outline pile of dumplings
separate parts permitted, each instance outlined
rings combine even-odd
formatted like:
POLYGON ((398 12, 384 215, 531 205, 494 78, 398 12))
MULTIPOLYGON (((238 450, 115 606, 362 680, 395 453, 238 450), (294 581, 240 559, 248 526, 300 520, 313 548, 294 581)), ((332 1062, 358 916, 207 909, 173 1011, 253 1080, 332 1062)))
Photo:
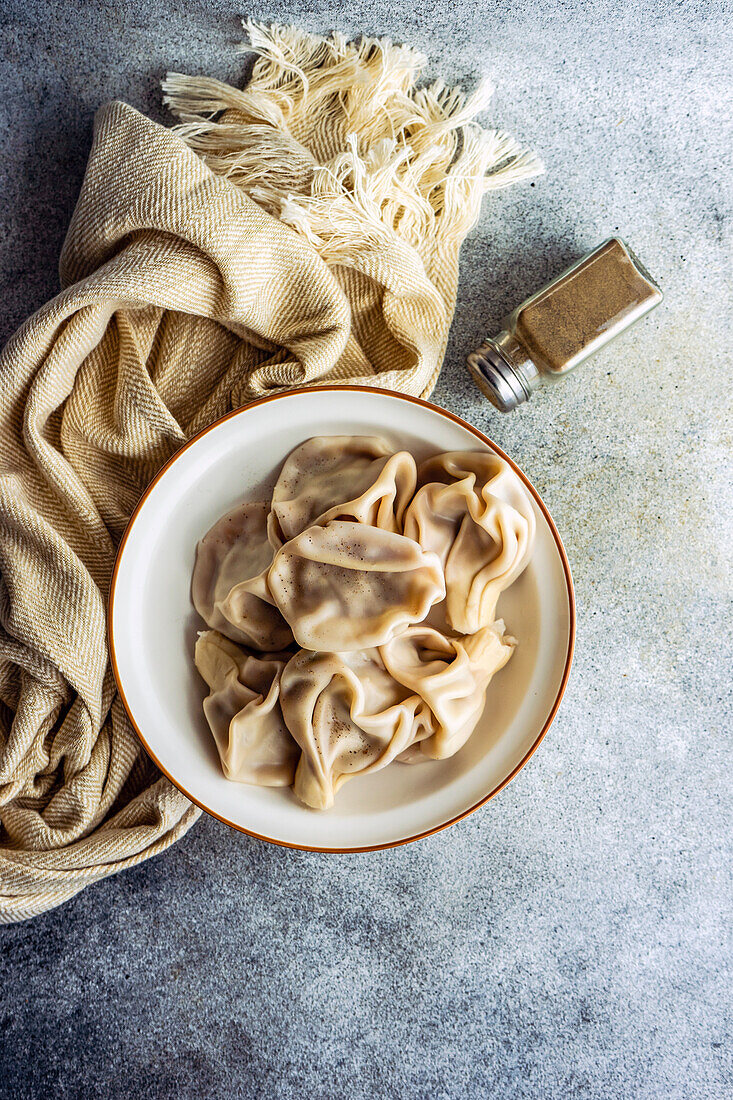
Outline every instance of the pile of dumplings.
POLYGON ((376 437, 332 436, 311 438, 292 452, 282 467, 269 502, 244 502, 220 518, 198 545, 192 584, 193 603, 209 629, 199 635, 194 660, 210 691, 203 706, 227 779, 266 786, 289 786, 305 805, 322 811, 333 806, 336 792, 348 779, 383 768, 395 760, 406 763, 449 758, 465 744, 482 713, 489 681, 508 661, 516 644, 496 617, 498 596, 519 576, 530 558, 535 530, 534 510, 522 483, 506 462, 492 452, 443 452, 417 466, 413 456, 376 437))

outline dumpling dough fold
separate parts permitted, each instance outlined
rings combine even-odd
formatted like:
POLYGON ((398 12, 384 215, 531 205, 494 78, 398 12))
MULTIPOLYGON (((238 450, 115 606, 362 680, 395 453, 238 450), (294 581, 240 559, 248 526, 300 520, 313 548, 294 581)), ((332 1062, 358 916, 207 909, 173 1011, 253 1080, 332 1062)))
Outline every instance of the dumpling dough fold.
POLYGON ((417 471, 414 457, 406 451, 394 452, 382 438, 367 436, 320 436, 309 439, 294 450, 285 462, 274 487, 268 529, 272 544, 276 548, 314 524, 324 524, 334 519, 348 519, 400 533, 404 512, 416 488, 417 471))
POLYGON ((445 597, 445 584, 441 564, 436 554, 422 549, 416 542, 401 535, 359 523, 336 520, 324 526, 313 526, 289 541, 277 552, 268 575, 268 586, 284 618, 288 622, 298 644, 306 649, 342 652, 373 647, 385 643, 411 623, 421 621, 432 605, 445 597))
POLYGON ((267 519, 269 507, 266 503, 248 502, 237 506, 221 517, 198 544, 192 583, 192 597, 194 605, 206 624, 234 641, 259 650, 269 651, 282 649, 293 643, 292 633, 274 603, 266 584, 266 573, 272 561, 273 551, 267 537, 267 519))
POLYGON ((290 661, 282 674, 281 697, 283 713, 291 733, 302 750, 294 781, 294 794, 311 808, 325 810, 333 805, 335 793, 348 779, 383 768, 416 740, 430 735, 433 727, 431 713, 420 698, 396 682, 389 674, 376 650, 337 654, 301 650, 290 661))
POLYGON ((410 749, 401 758, 405 763, 428 759, 444 759, 457 753, 471 735, 484 709, 487 687, 493 675, 507 663, 515 646, 514 639, 504 637, 504 622, 498 621, 473 635, 461 637, 450 637, 424 624, 408 627, 406 631, 379 649, 380 655, 387 670, 397 682, 423 699, 433 715, 435 727, 432 735, 410 749))
POLYGON ((497 455, 480 452, 451 452, 438 455, 424 463, 419 470, 419 488, 405 514, 404 534, 438 555, 444 567, 447 594, 446 607, 448 625, 458 633, 468 635, 490 625, 494 619, 499 595, 518 577, 529 561, 535 533, 535 517, 532 503, 524 487, 510 466, 497 455))
POLYGON ((292 784, 299 751, 286 726, 280 705, 280 678, 290 654, 249 654, 215 630, 200 634, 195 649, 195 664, 211 691, 202 705, 216 744, 225 776, 231 780, 265 786, 288 786, 292 784))

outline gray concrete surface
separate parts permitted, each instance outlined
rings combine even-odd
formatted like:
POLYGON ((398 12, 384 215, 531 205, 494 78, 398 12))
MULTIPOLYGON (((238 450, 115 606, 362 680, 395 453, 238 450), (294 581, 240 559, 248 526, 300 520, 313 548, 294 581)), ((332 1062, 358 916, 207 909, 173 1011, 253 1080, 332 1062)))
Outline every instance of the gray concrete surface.
MULTIPOLYGON (((730 630, 730 258, 730 5, 670 0, 534 0, 320 3, 275 0, 249 13, 321 29, 379 32, 414 43, 431 55, 431 72, 454 80, 491 72, 499 85, 491 118, 542 152, 549 172, 536 182, 491 198, 464 251, 459 305, 437 400, 485 429, 519 461, 543 493, 565 540, 578 588, 579 634, 574 673, 559 717, 536 758, 492 804, 447 832, 401 850, 355 857, 324 857, 269 848, 205 818, 166 856, 90 889, 55 913, 0 932, 0 1097, 5 1098, 410 1098, 721 1098, 731 1095, 730 630), (667 302, 638 329, 564 384, 506 419, 486 408, 464 372, 463 355, 509 307, 584 250, 617 230, 627 237, 664 286, 667 302)), ((239 5, 208 0, 74 3, 5 0, 2 45, 2 234, 0 252, 4 336, 56 289, 56 260, 83 172, 95 107, 118 96, 162 119, 157 82, 167 67, 236 78, 239 5)))

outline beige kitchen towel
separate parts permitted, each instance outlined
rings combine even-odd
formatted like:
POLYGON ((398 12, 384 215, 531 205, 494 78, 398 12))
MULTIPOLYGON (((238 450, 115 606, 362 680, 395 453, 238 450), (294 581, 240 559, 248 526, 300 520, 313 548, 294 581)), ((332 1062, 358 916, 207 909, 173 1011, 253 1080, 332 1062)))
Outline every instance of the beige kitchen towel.
POLYGON ((176 131, 166 130, 120 102, 99 110, 86 176, 61 257, 61 293, 25 323, 0 355, 0 923, 23 919, 54 907, 90 883, 163 851, 189 829, 200 813, 157 771, 141 749, 114 687, 106 643, 106 600, 117 544, 140 493, 165 460, 194 432, 225 412, 267 392, 329 382, 365 383, 426 396, 438 376, 454 306, 460 243, 478 214, 482 193, 537 172, 539 164, 504 134, 485 131, 471 120, 486 102, 486 88, 469 98, 440 84, 418 90, 414 86, 424 58, 385 41, 317 38, 290 28, 248 28, 259 58, 244 92, 207 78, 170 75, 165 84, 167 100, 182 122, 176 131))

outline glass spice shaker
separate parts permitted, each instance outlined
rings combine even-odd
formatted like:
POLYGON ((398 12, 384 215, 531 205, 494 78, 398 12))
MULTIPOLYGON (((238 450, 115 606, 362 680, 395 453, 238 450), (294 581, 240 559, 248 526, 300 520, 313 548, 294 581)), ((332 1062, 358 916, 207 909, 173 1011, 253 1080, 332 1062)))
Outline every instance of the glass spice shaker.
POLYGON ((661 290, 626 244, 620 238, 611 238, 596 248, 519 306, 502 323, 502 329, 496 337, 488 339, 467 358, 468 367, 479 388, 500 411, 508 412, 527 400, 543 379, 561 378, 659 304, 663 297, 661 290))

